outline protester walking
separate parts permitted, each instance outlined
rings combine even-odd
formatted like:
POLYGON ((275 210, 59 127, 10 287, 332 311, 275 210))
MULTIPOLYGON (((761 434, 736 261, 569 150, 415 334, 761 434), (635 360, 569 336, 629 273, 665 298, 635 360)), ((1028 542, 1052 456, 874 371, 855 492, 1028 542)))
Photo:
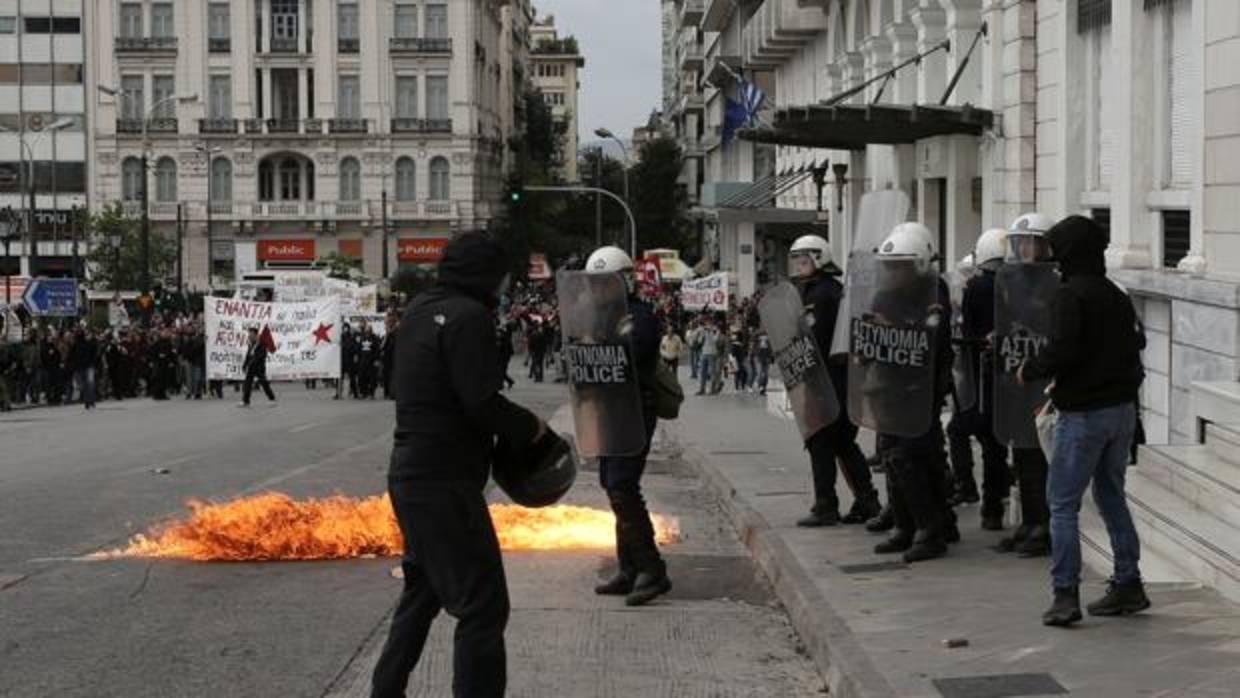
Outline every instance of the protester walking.
POLYGON ((269 353, 272 348, 269 344, 270 334, 265 331, 263 336, 260 340, 260 332, 255 328, 251 328, 249 332, 247 349, 243 365, 245 373, 242 402, 237 405, 241 407, 249 407, 251 395, 256 381, 270 402, 271 406, 276 405, 276 397, 267 379, 266 372, 266 364, 269 353))

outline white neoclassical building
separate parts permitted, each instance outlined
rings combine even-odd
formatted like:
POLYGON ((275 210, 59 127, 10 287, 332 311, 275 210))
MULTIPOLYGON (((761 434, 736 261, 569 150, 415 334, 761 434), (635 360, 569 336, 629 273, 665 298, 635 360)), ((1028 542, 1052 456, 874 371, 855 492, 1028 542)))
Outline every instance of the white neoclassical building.
POLYGON ((334 252, 361 259, 366 273, 377 276, 404 263, 428 263, 453 231, 486 226, 498 213, 514 71, 512 25, 529 11, 525 1, 514 14, 507 0, 177 0, 101 0, 87 4, 85 19, 88 50, 89 194, 92 208, 117 200, 139 211, 143 176, 140 158, 147 142, 150 212, 159 235, 183 234, 186 287, 226 284, 237 267, 299 265, 334 252))
POLYGON ((574 37, 561 37, 555 23, 555 16, 548 16, 530 26, 530 81, 541 93, 554 118, 565 125, 565 136, 562 157, 562 175, 566 181, 573 182, 578 181, 578 157, 580 137, 579 98, 581 79, 585 61, 574 37))

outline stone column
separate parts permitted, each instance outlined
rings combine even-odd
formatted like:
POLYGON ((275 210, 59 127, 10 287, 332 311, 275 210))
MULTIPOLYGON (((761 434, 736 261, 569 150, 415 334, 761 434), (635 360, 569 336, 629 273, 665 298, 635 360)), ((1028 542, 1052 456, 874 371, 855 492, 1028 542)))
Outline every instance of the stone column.
MULTIPOLYGON (((951 42, 951 49, 947 56, 946 73, 948 82, 964 61, 982 24, 981 9, 982 0, 946 0, 946 36, 951 42)), ((978 104, 980 100, 982 72, 986 47, 984 42, 979 41, 949 99, 948 104, 960 105, 968 103, 978 104)), ((997 28, 990 28, 994 37, 997 28)))
MULTIPOLYGON (((1177 264, 1180 270, 1195 274, 1204 274, 1207 269, 1205 227, 1207 173, 1206 164, 1207 159, 1225 159, 1233 163, 1229 158, 1219 158, 1220 151, 1208 146, 1218 135, 1231 136, 1230 143, 1238 142, 1233 136, 1240 135, 1240 125, 1234 115, 1240 114, 1240 75, 1232 64, 1229 70, 1221 69, 1227 62, 1219 62, 1212 66, 1207 66, 1207 31, 1214 37, 1231 35, 1234 42, 1240 35, 1240 11, 1232 10, 1230 28, 1228 24, 1226 10, 1219 14, 1220 5, 1212 6, 1209 10, 1200 3, 1193 3, 1190 8, 1193 39, 1192 43, 1193 61, 1200 68, 1194 75, 1192 114, 1193 137, 1190 142, 1194 148, 1199 137, 1207 146, 1197 149, 1198 156, 1193 167, 1193 179, 1190 203, 1192 210, 1189 253, 1177 264), (1205 79, 1207 72, 1215 85, 1220 77, 1227 76, 1223 82, 1230 83, 1231 102, 1216 100, 1205 89, 1205 79), (1208 24, 1207 13, 1221 15, 1216 26, 1208 24)), ((1240 182, 1240 173, 1229 178, 1233 182, 1240 182)), ((1240 230, 1240 222, 1233 221, 1233 229, 1240 230)), ((1213 95, 1226 94, 1221 89, 1213 95)), ((1217 179, 1217 170, 1210 173, 1217 179)))
POLYGON ((271 7, 270 0, 260 0, 261 14, 261 24, 260 31, 261 53, 269 53, 271 48, 270 41, 272 33, 271 20, 271 7))
MULTIPOLYGON (((918 72, 918 103, 938 104, 947 83, 947 56, 940 50, 924 58, 918 72)), ((917 48, 919 52, 927 51, 942 42, 945 37, 945 11, 939 8, 922 6, 910 10, 909 16, 917 30, 918 36, 917 48)))
MULTIPOLYGON (((1113 6, 1111 56, 1115 86, 1114 132, 1116 136, 1114 156, 1115 166, 1110 188, 1111 206, 1111 244, 1107 252, 1108 265, 1124 268, 1149 268, 1152 262, 1150 231, 1154 226, 1156 215, 1147 208, 1146 199, 1154 181, 1152 166, 1156 138, 1153 129, 1154 115, 1148 105, 1154 104, 1153 83, 1148 78, 1148 48, 1155 39, 1150 30, 1150 22, 1140 3, 1116 2, 1113 6)), ((1067 201, 1068 207, 1073 208, 1075 202, 1067 201)))

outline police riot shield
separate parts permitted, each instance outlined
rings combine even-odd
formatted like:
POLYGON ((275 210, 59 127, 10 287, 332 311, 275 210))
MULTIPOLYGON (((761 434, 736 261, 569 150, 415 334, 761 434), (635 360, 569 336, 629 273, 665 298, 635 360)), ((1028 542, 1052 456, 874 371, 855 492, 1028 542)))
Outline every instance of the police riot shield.
POLYGON ((934 414, 935 338, 939 322, 946 322, 945 309, 938 307, 938 275, 931 269, 923 269, 913 260, 887 260, 871 256, 857 264, 849 275, 851 308, 850 347, 848 369, 848 412, 854 424, 885 434, 913 437, 925 434, 938 415, 934 414))
MULTIPOLYGON (((865 265, 878 247, 895 226, 906 221, 910 206, 909 197, 901 190, 881 190, 868 192, 862 196, 851 248, 846 266, 846 278, 856 264, 865 265)), ((849 283, 845 281, 845 296, 841 303, 829 355, 836 356, 848 353, 851 304, 848 293, 849 283)))
POLYGON ((645 448, 645 431, 640 394, 630 337, 631 321, 628 314, 626 285, 619 274, 596 274, 581 272, 561 272, 557 277, 557 293, 559 302, 564 357, 567 366, 578 453, 584 458, 637 455, 645 448))
POLYGON ((957 411, 967 411, 977 406, 979 385, 980 381, 978 347, 965 340, 963 328, 963 294, 970 275, 956 269, 946 275, 952 306, 951 322, 953 344, 955 349, 952 369, 953 385, 953 398, 957 411))
POLYGON ((994 349, 995 359, 994 363, 995 395, 993 408, 995 436, 1001 444, 1016 448, 1039 448, 1039 443, 1035 425, 1035 414, 1047 398, 1044 393, 1049 381, 1037 381, 1021 386, 1017 379, 1017 371, 1025 360, 1035 357, 1049 342, 1052 319, 1051 305, 1059 280, 1055 265, 1047 263, 1004 264, 996 273, 994 349))
POLYGON ((802 437, 808 439, 819 431, 835 422, 839 415, 840 408, 836 394, 804 309, 798 290, 790 283, 785 281, 767 290, 758 305, 763 328, 766 332, 802 437))

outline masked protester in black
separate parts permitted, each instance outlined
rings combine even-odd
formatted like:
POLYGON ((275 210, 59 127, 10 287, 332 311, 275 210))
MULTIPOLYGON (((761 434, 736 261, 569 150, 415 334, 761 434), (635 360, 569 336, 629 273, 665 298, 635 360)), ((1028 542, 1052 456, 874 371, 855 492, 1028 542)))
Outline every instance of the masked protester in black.
POLYGON ((827 358, 827 369, 841 408, 839 416, 834 423, 812 435, 805 443, 811 457, 815 502, 809 515, 796 523, 801 527, 831 526, 838 523, 861 524, 879 514, 881 507, 864 454, 856 442, 858 428, 850 421, 847 411, 847 362, 845 356, 831 357, 831 347, 840 304, 843 297, 843 287, 832 270, 827 242, 819 236, 804 236, 794 243, 790 256, 799 273, 797 281, 805 309, 813 317, 813 333, 821 355, 827 358), (849 511, 841 520, 836 490, 837 465, 855 498, 849 511))
POLYGON ((397 423, 389 473, 389 491, 405 543, 404 586, 387 641, 372 678, 374 698, 404 697, 409 675, 418 662, 433 620, 442 609, 456 618, 453 695, 457 698, 490 698, 504 695, 506 680, 504 632, 510 610, 501 553, 483 493, 487 481, 496 437, 510 444, 532 443, 546 427, 535 415, 503 398, 493 319, 505 270, 502 248, 484 234, 468 233, 455 238, 447 247, 439 268, 437 285, 414 299, 399 325, 394 366, 397 423))

